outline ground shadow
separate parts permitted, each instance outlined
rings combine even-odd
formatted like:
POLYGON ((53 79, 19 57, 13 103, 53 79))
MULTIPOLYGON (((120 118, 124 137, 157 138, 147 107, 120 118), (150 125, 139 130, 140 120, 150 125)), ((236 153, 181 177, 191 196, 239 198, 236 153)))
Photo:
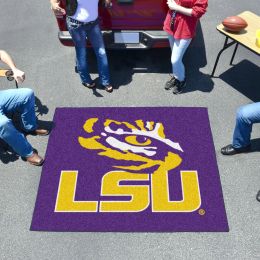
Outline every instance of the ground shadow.
MULTIPOLYGON (((133 50, 129 49, 125 50, 107 50, 107 54, 109 62, 111 75, 112 79, 112 83, 115 89, 129 84, 132 80, 133 75, 136 73, 153 73, 170 74, 172 69, 170 61, 171 53, 170 48, 162 48, 158 49, 151 49, 133 50)), ((214 84, 210 76, 199 71, 199 69, 207 65, 207 60, 204 39, 200 23, 198 23, 196 35, 185 55, 184 60, 187 78, 187 87, 185 92, 189 92, 197 90, 208 92, 212 91, 214 84)), ((88 58, 89 56, 89 69, 90 73, 97 73, 97 64, 95 55, 92 49, 89 49, 88 58)), ((102 95, 97 92, 97 90, 93 91, 94 95, 101 97, 102 95)), ((98 83, 98 79, 96 79, 96 83, 98 83)), ((168 80, 168 75, 165 80, 168 80)), ((98 89, 102 87, 97 87, 98 89)))
POLYGON ((41 100, 37 97, 35 95, 35 110, 36 116, 47 114, 49 110, 47 106, 42 104, 41 100))
POLYGON ((7 164, 11 162, 13 162, 19 159, 19 155, 17 154, 13 151, 10 148, 1 138, 0 140, 0 161, 5 164, 7 164))
POLYGON ((214 83, 210 75, 211 74, 204 74, 199 70, 207 65, 207 61, 205 44, 202 30, 200 22, 198 24, 196 33, 196 37, 192 41, 184 57, 184 62, 186 71, 187 85, 186 89, 182 92, 190 92, 198 90, 204 92, 209 92, 213 91, 214 83))
POLYGON ((252 139, 251 142, 251 152, 260 152, 260 138, 255 138, 257 139, 252 139))
POLYGON ((260 99, 260 93, 259 86, 260 78, 259 67, 251 62, 247 60, 243 60, 237 64, 234 65, 219 76, 222 80, 229 84, 228 88, 229 87, 232 87, 247 97, 251 100, 257 103, 260 99))
MULTIPOLYGON (((163 48, 161 49, 135 50, 107 50, 107 54, 109 62, 111 75, 112 79, 112 83, 115 89, 117 89, 122 86, 128 85, 132 80, 133 75, 136 73, 163 73, 168 74, 171 72, 170 59, 170 48, 163 48)), ((93 51, 90 51, 90 73, 97 73, 96 59, 93 51)))

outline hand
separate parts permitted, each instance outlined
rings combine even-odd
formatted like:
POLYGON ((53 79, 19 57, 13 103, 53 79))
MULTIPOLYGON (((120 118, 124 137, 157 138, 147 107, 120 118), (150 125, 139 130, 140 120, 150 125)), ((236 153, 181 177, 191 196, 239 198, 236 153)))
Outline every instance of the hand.
POLYGON ((112 0, 104 0, 104 4, 106 8, 111 8, 112 6, 112 0))
POLYGON ((25 79, 25 73, 22 71, 16 68, 14 68, 13 70, 12 68, 13 74, 13 76, 17 83, 22 83, 25 79))
POLYGON ((179 5, 173 0, 167 0, 167 4, 169 8, 169 9, 173 10, 178 11, 179 5))
POLYGON ((51 2, 51 8, 53 11, 56 17, 57 16, 65 15, 66 13, 65 9, 61 8, 60 6, 60 2, 55 2, 57 3, 51 2))

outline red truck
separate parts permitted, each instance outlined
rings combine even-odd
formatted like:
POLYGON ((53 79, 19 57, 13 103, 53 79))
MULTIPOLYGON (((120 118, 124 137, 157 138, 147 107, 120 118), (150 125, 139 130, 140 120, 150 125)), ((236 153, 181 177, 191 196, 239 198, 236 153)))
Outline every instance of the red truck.
MULTIPOLYGON (((106 47, 109 49, 137 49, 158 48, 167 47, 169 46, 167 34, 162 30, 164 18, 165 18, 168 8, 166 4, 166 0, 112 0, 112 8, 106 8, 104 5, 100 4, 99 9, 99 14, 101 22, 101 27, 106 47)), ((74 46, 70 35, 67 29, 65 16, 61 16, 57 18, 58 25, 60 30, 58 36, 61 43, 66 46, 74 46)), ((61 7, 65 8, 66 0, 61 0, 61 7)))

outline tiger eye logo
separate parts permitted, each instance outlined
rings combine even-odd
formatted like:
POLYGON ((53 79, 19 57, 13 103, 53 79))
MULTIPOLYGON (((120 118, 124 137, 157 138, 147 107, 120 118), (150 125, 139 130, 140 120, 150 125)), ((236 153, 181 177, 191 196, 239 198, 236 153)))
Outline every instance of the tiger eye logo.
POLYGON ((79 137, 79 142, 81 146, 89 150, 96 150, 100 156, 105 156, 118 161, 128 161, 127 165, 119 165, 119 162, 111 167, 125 170, 140 171, 153 167, 157 167, 157 170, 161 168, 168 171, 180 165, 182 161, 181 157, 174 152, 176 151, 183 153, 182 147, 178 143, 166 138, 164 131, 164 127, 162 123, 157 123, 149 121, 145 122, 142 120, 136 120, 134 124, 127 122, 121 122, 109 119, 104 122, 100 133, 95 132, 95 126, 98 122, 98 118, 92 118, 87 120, 84 125, 84 129, 89 136, 88 138, 79 137), (168 151, 163 153, 160 149, 168 151))
POLYGON ((109 172, 104 171, 100 186, 100 196, 101 200, 89 201, 75 201, 78 171, 62 171, 61 174, 55 209, 55 212, 140 212, 145 210, 150 206, 152 212, 192 212, 199 208, 201 201, 197 171, 191 170, 181 171, 182 200, 176 201, 170 200, 170 188, 168 174, 176 172, 176 168, 181 165, 182 160, 181 156, 184 152, 179 143, 172 140, 166 137, 163 123, 150 121, 138 120, 131 122, 122 122, 111 119, 107 119, 102 121, 97 118, 88 118, 83 126, 87 136, 78 136, 79 145, 88 151, 92 151, 98 154, 100 158, 105 157, 111 159, 111 168, 109 172), (140 184, 127 184, 123 181, 131 182, 137 182, 140 184), (102 200, 106 196, 115 199, 109 200, 102 200), (130 200, 123 200, 118 198, 130 197, 130 200))

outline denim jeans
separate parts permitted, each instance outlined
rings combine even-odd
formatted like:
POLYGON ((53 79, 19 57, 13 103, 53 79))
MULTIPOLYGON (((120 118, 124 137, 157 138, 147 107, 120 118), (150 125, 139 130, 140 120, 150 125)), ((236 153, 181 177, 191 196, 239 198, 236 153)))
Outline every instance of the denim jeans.
POLYGON ((35 107, 34 109, 35 101, 34 92, 30 89, 24 88, 19 89, 12 89, 0 91, 0 138, 4 140, 16 153, 23 157, 27 157, 33 154, 33 149, 32 147, 23 134, 16 129, 10 117, 14 113, 19 113, 21 120, 21 124, 25 131, 29 132, 34 130, 37 128, 35 112, 35 107))
POLYGON ((185 80, 185 69, 184 65, 182 61, 184 55, 192 39, 175 39, 172 35, 168 35, 170 45, 172 52, 171 56, 172 72, 174 77, 181 81, 185 80))
POLYGON ((93 24, 79 24, 71 22, 70 18, 67 16, 67 26, 70 34, 74 43, 76 52, 76 63, 77 67, 82 83, 92 83, 92 80, 90 76, 89 71, 87 60, 87 52, 86 43, 88 38, 94 50, 95 54, 97 58, 98 70, 100 79, 100 83, 105 86, 110 84, 110 79, 108 62, 102 34, 99 26, 98 21, 93 24))
POLYGON ((252 125, 255 123, 260 123, 260 102, 259 102, 240 107, 237 111, 236 120, 236 125, 234 131, 233 137, 233 141, 232 143, 233 147, 238 148, 244 147, 250 144, 250 138, 252 130, 252 125))

